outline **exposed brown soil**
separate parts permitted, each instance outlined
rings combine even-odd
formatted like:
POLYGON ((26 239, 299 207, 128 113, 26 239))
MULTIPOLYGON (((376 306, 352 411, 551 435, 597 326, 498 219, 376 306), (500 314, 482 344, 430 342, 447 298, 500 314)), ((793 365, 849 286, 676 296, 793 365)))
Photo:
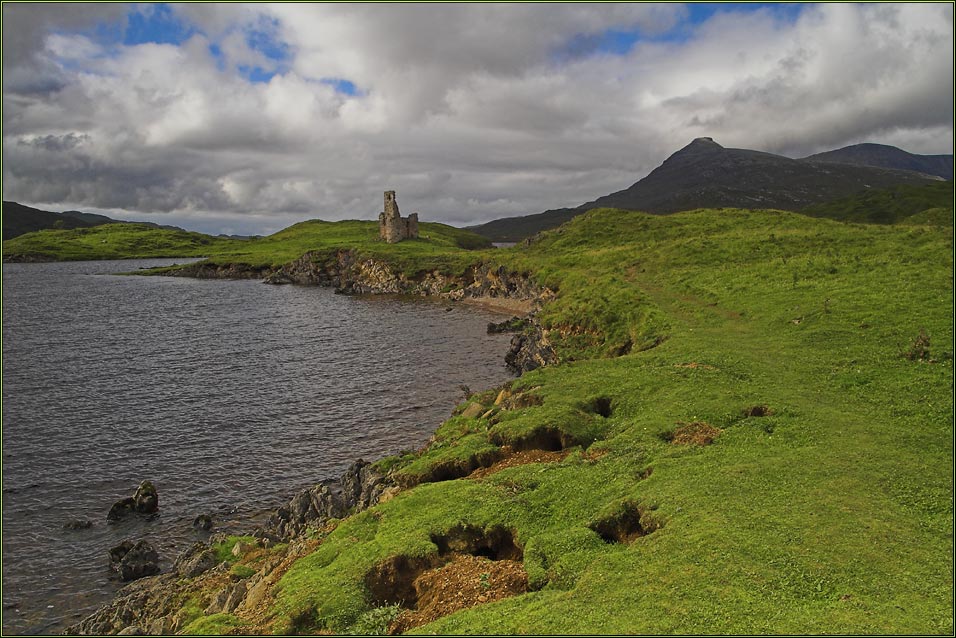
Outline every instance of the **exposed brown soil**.
POLYGON ((572 434, 550 425, 542 425, 530 431, 517 436, 508 435, 507 438, 498 432, 491 432, 490 439, 492 443, 499 446, 509 446, 517 451, 525 451, 534 450, 555 452, 578 446, 586 448, 594 441, 584 437, 579 438, 572 434))
POLYGON ((317 549, 322 542, 318 540, 303 540, 292 545, 279 564, 264 579, 265 583, 259 586, 263 587, 263 595, 257 600, 247 599, 247 603, 254 603, 250 605, 244 604, 232 613, 248 624, 235 630, 235 634, 265 634, 272 633, 271 625, 274 619, 270 610, 274 602, 273 587, 298 559, 309 554, 317 549))
POLYGON ((711 444, 716 437, 721 433, 721 430, 705 422, 699 421, 688 423, 679 423, 678 426, 669 437, 672 443, 678 445, 692 445, 703 446, 711 444))
POLYGON ((744 417, 763 417, 772 415, 774 412, 769 406, 763 405, 757 405, 747 408, 744 412, 744 417))
POLYGON ((467 554, 454 554, 451 561, 440 567, 425 571, 416 578, 413 584, 417 600, 416 608, 405 611, 398 615, 389 628, 389 634, 398 634, 463 609, 525 593, 528 585, 527 574, 519 560, 495 560, 467 554))
POLYGON ((638 538, 656 531, 661 525, 651 516, 647 516, 640 506, 632 502, 626 502, 612 515, 608 516, 589 525, 592 530, 599 534, 606 543, 618 543, 629 544, 638 538))
POLYGON ((504 446, 502 450, 503 458, 489 467, 478 468, 467 476, 471 479, 482 479, 507 468, 534 463, 551 463, 561 461, 569 454, 569 450, 552 451, 536 450, 515 451, 509 446, 504 446))

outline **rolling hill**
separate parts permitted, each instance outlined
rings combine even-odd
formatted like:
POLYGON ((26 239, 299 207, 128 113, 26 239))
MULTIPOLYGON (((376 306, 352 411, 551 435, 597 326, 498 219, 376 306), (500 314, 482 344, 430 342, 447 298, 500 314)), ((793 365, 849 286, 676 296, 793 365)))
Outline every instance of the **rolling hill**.
POLYGON ((912 154, 892 146, 869 143, 863 143, 809 156, 802 161, 823 162, 907 170, 933 175, 949 180, 953 180, 953 155, 920 155, 912 154))
POLYGON ((117 220, 104 215, 73 210, 58 213, 34 208, 10 201, 4 201, 2 214, 3 236, 4 241, 32 232, 49 229, 64 230, 93 227, 108 224, 121 224, 132 223, 174 231, 185 231, 181 228, 174 226, 157 224, 150 222, 132 222, 124 220, 117 220))
MULTIPOLYGON (((661 214, 704 208, 728 207, 798 211, 807 207, 854 195, 871 188, 886 188, 902 184, 926 184, 938 181, 939 177, 905 170, 810 158, 797 160, 759 151, 725 148, 710 138, 698 138, 672 155, 648 175, 628 188, 602 197, 574 208, 558 209, 530 216, 501 219, 468 228, 495 241, 517 241, 543 230, 555 227, 588 210, 607 207, 661 214)), ((848 157, 849 153, 834 157, 848 157)), ((906 156, 916 157, 899 150, 906 156)))

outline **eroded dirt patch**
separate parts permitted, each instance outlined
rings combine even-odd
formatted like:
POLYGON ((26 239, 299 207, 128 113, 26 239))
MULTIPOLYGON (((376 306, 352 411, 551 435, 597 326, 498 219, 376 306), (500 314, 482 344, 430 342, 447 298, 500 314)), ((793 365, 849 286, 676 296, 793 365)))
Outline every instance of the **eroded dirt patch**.
POLYGON ((773 415, 774 411, 767 405, 757 405, 747 408, 744 412, 744 417, 763 417, 773 415))
POLYGON ((467 477, 471 479, 481 479, 511 467, 535 463, 552 463, 561 461, 569 455, 569 450, 549 451, 531 449, 533 450, 515 451, 509 446, 505 446, 501 448, 503 458, 490 466, 477 469, 467 477))
POLYGON ((494 526, 488 529, 466 524, 456 526, 444 533, 430 535, 439 552, 427 557, 394 556, 375 566, 364 578, 372 603, 377 606, 397 604, 405 608, 390 625, 389 633, 400 633, 459 610, 527 592, 527 575, 523 567, 523 549, 517 543, 512 530, 501 526, 494 526))
POLYGON ((665 435, 665 439, 676 445, 692 445, 701 446, 710 445, 721 432, 721 430, 703 421, 696 421, 689 423, 679 422, 677 428, 673 431, 665 435))
POLYGON ((555 452, 578 446, 586 448, 594 441, 592 439, 578 437, 551 425, 544 425, 533 429, 529 432, 517 436, 511 435, 507 439, 499 432, 492 432, 490 437, 493 444, 500 446, 510 445, 511 449, 518 451, 534 450, 555 452))
POLYGON ((613 513, 590 524, 589 527, 599 535, 607 543, 616 543, 629 544, 638 538, 645 536, 659 529, 660 525, 653 517, 647 516, 642 507, 632 502, 625 502, 613 513))
POLYGON ((512 530, 501 526, 494 526, 488 529, 470 525, 457 525, 443 534, 431 534, 431 540, 438 548, 440 556, 464 553, 478 556, 482 556, 495 560, 523 560, 523 550, 517 543, 512 530))
POLYGON ((413 583, 417 598, 416 608, 405 611, 398 615, 389 628, 389 634, 398 634, 463 609, 525 593, 528 586, 528 578, 521 562, 517 560, 492 560, 485 557, 462 554, 455 554, 451 561, 442 566, 420 574, 413 583))

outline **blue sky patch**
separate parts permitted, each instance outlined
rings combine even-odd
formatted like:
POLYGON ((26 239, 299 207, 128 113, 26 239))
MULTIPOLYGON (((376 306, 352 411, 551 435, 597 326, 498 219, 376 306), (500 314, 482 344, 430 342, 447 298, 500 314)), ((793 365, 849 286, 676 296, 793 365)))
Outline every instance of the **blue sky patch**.
POLYGON ((363 94, 351 81, 340 78, 323 78, 319 82, 330 86, 337 92, 349 96, 359 96, 363 94))
POLYGON ((149 43, 178 45, 184 42, 197 33, 197 29, 179 18, 167 4, 149 4, 128 12, 127 23, 122 43, 127 46, 149 43))

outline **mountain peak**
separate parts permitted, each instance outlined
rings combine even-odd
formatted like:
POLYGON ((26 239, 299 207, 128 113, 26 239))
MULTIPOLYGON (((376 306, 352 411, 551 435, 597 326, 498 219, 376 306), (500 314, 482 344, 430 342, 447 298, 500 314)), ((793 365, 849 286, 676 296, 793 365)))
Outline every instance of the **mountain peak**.
POLYGON ((724 148, 710 137, 697 137, 684 149, 701 148, 721 149, 724 148))

